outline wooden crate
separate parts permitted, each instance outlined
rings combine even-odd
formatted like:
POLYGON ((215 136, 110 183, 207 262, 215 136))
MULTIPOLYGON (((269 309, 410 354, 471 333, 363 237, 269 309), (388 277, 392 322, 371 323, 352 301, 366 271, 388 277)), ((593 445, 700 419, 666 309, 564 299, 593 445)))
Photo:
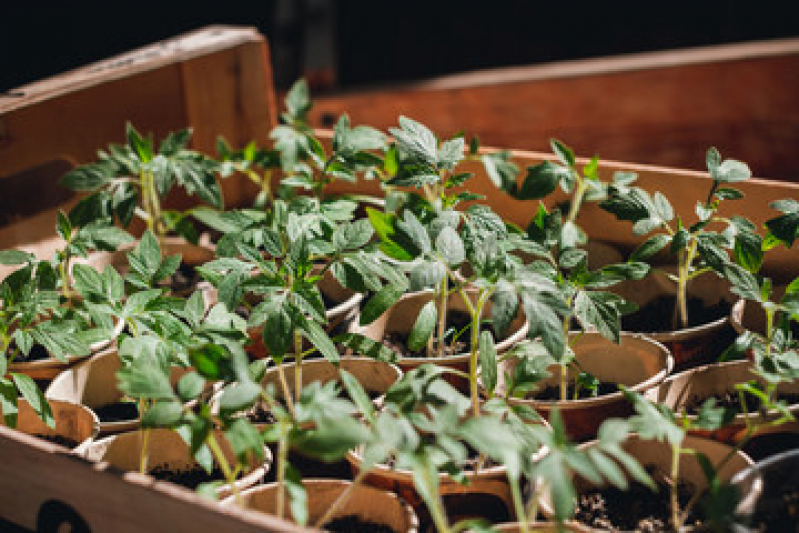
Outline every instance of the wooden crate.
POLYGON ((315 125, 329 127, 341 112, 348 112, 355 123, 364 123, 383 128, 396 125, 399 113, 420 120, 445 137, 461 130, 479 136, 484 144, 547 152, 549 137, 560 138, 581 154, 620 161, 631 161, 680 168, 703 170, 705 149, 715 144, 725 156, 747 161, 757 176, 799 182, 799 75, 799 38, 559 62, 516 68, 504 68, 447 76, 411 84, 320 96, 310 114, 315 125))
MULTIPOLYGON (((0 98, 0 247, 21 246, 51 252, 55 209, 69 205, 77 196, 57 185, 57 179, 72 166, 94 160, 97 150, 112 142, 124 142, 126 122, 130 121, 143 133, 152 133, 157 140, 171 131, 191 126, 193 130, 193 148, 214 154, 217 135, 224 135, 233 146, 242 146, 251 140, 267 143, 269 130, 277 123, 267 42, 255 29, 213 26, 161 42, 51 78, 21 87, 0 98)), ((224 181, 226 200, 234 206, 250 194, 246 181, 233 178, 224 181)))

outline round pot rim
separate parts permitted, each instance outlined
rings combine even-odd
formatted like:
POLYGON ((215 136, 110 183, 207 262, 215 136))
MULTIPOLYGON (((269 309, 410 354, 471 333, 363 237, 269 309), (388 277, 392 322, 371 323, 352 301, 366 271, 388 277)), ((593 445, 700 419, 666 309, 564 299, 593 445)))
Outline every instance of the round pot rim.
MULTIPOLYGON (((406 533, 418 533, 419 523, 418 516, 411 506, 399 495, 391 491, 385 490, 365 484, 358 485, 367 490, 382 493, 399 504, 405 512, 409 519, 409 527, 406 533)), ((339 486, 346 487, 352 485, 352 481, 332 478, 310 478, 302 480, 303 485, 314 486, 339 486)), ((240 491, 240 497, 246 497, 250 495, 275 489, 278 485, 277 481, 268 483, 258 484, 240 491)), ((235 495, 229 495, 219 501, 220 506, 227 507, 237 505, 237 500, 235 495)))
MULTIPOLYGON (((95 412, 90 408, 82 404, 68 400, 52 399, 46 397, 47 404, 58 404, 71 407, 79 411, 86 413, 90 418, 92 422, 92 430, 89 436, 78 444, 73 450, 78 453, 94 442, 97 442, 97 437, 100 431, 100 422, 95 412)), ((28 403, 24 397, 18 398, 18 403, 23 402, 28 403)))
MULTIPOLYGON (((518 398, 510 398, 508 402, 527 405, 534 407, 557 407, 562 411, 566 410, 579 409, 589 406, 597 406, 620 401, 624 398, 622 390, 590 398, 562 400, 537 400, 533 398, 522 399, 518 398)), ((674 359, 669 349, 659 341, 651 338, 646 334, 626 332, 621 332, 622 336, 647 342, 657 349, 659 353, 665 354, 665 364, 659 371, 643 381, 627 388, 632 391, 640 393, 653 388, 665 380, 674 367, 674 359)), ((588 332, 584 335, 601 335, 596 332, 588 332)))
MULTIPOLYGON (((703 372, 723 371, 728 368, 751 366, 751 362, 747 360, 737 360, 718 363, 712 363, 692 368, 687 369, 683 371, 669 376, 660 384, 664 386, 673 382, 682 377, 689 376, 696 373, 703 372)), ((753 412, 747 416, 743 413, 737 413, 726 427, 737 425, 745 425, 748 417, 748 419, 761 419, 761 414, 753 412)), ((680 419, 695 420, 698 416, 694 414, 683 414, 676 411, 675 416, 680 419)), ((765 413, 762 419, 767 420, 780 415, 776 409, 771 409, 765 413)), ((788 410, 795 414, 799 413, 799 402, 788 405, 788 410)))
MULTIPOLYGON (((257 486, 258 482, 269 472, 274 460, 272 453, 268 446, 264 446, 264 459, 254 458, 250 460, 249 467, 233 484, 239 491, 252 486, 257 486)), ((106 436, 100 439, 95 440, 90 446, 101 446, 107 443, 111 443, 116 440, 133 438, 136 434, 142 434, 144 430, 140 427, 139 429, 106 436)), ((226 483, 214 489, 216 493, 222 495, 227 495, 227 491, 231 490, 225 479, 221 479, 226 483)), ((188 447, 177 432, 168 428, 151 428, 149 431, 167 432, 174 433, 174 436, 179 439, 188 447)), ((221 430, 214 430, 217 437, 224 434, 221 430)), ((167 482, 154 478, 152 478, 157 482, 167 482)), ((107 462, 103 457, 99 462, 107 462)), ((87 446, 85 452, 88 452, 89 446, 87 446)), ((146 475, 150 476, 149 472, 146 475)), ((192 490, 185 487, 188 490, 192 490)))

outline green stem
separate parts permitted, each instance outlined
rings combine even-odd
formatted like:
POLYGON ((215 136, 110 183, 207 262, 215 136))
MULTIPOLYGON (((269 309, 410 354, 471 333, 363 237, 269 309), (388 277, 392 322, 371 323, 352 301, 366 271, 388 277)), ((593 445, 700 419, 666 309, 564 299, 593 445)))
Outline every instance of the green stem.
POLYGON ((438 345, 437 349, 439 358, 444 356, 445 339, 447 312, 448 288, 448 277, 445 275, 442 280, 440 287, 439 309, 438 316, 438 345))
POLYGON ((278 443, 278 455, 276 479, 277 483, 276 513, 279 519, 284 517, 285 497, 285 476, 288 452, 288 436, 284 425, 281 423, 280 431, 280 435, 278 443))
POLYGON ((313 527, 317 529, 322 529, 322 527, 334 517, 336 512, 347 502, 353 490, 362 483, 369 471, 365 469, 361 469, 350 484, 336 499, 327 509, 323 515, 316 521, 313 527))
POLYGON ((287 407, 293 419, 294 417, 294 405, 293 396, 290 389, 282 364, 277 366, 278 374, 283 392, 287 407))
MULTIPOLYGON (((63 259, 59 265, 59 271, 61 279, 62 287, 62 294, 68 302, 71 298, 70 284, 69 273, 69 268, 70 254, 65 250, 63 259)), ((70 245, 67 243, 67 247, 70 245)))
POLYGON ((302 336, 299 330, 294 330, 295 360, 295 370, 294 375, 295 381, 294 386, 295 400, 299 404, 302 390, 302 336))
POLYGON ((514 480, 509 479, 509 483, 516 515, 517 522, 520 524, 520 533, 529 533, 529 527, 528 520, 525 514, 525 508, 518 482, 518 479, 514 480))
POLYGON ((678 493, 678 482, 680 461, 681 451, 679 446, 672 446, 672 457, 670 477, 671 477, 670 492, 670 503, 672 527, 674 531, 679 531, 682 523, 678 493))
MULTIPOLYGON (((139 470, 141 474, 146 474, 148 470, 149 456, 149 439, 151 430, 148 428, 142 428, 142 445, 141 450, 139 470)), ((143 397, 139 401, 139 413, 140 419, 143 419, 148 407, 147 402, 143 397)))
POLYGON ((694 237, 687 251, 681 250, 679 254, 678 279, 677 302, 673 324, 675 329, 688 327, 689 321, 687 306, 687 288, 689 280, 690 268, 695 256, 697 248, 697 241, 694 237))
POLYGON ((575 172, 571 172, 577 182, 577 187, 573 198, 570 204, 570 209, 567 218, 567 222, 574 223, 578 215, 587 187, 586 182, 575 172))
POLYGON ((147 216, 146 223, 147 229, 155 234, 155 221, 153 211, 150 200, 150 185, 149 183, 152 179, 151 175, 146 172, 142 172, 140 176, 140 182, 142 201, 142 205, 147 216))
POLYGON ((477 379, 477 373, 479 349, 480 325, 484 306, 487 300, 490 295, 490 291, 478 292, 477 302, 471 313, 471 344, 469 376, 470 376, 470 390, 472 403, 472 407, 474 416, 480 416, 480 407, 478 386, 477 379))
POLYGON ((212 433, 209 432, 206 438, 206 442, 213 455, 221 469, 234 496, 235 501, 241 506, 243 503, 240 492, 236 484, 236 472, 232 471, 228 462, 221 448, 212 433))

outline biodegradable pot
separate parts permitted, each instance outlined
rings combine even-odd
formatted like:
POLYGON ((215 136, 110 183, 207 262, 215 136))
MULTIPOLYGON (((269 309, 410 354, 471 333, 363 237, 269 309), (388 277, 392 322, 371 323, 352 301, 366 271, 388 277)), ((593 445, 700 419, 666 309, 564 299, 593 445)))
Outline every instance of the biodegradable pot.
MULTIPOLYGON (((191 244, 181 237, 167 236, 160 241, 162 256, 181 255, 183 264, 196 267, 215 259, 215 248, 205 237, 197 244, 191 244)), ((138 242, 124 246, 113 252, 98 252, 91 254, 85 262, 101 272, 107 266, 112 266, 119 272, 124 275, 128 269, 127 254, 134 249, 138 242)), ((207 306, 213 305, 216 301, 216 292, 208 282, 200 282, 196 287, 175 291, 179 296, 188 296, 196 289, 202 290, 207 306)))
MULTIPOLYGON (((643 393, 662 382, 673 367, 673 360, 667 348, 660 343, 641 335, 622 333, 619 346, 594 331, 579 336, 572 346, 579 367, 604 382, 624 385, 636 392, 643 393)), ((629 416, 633 411, 631 404, 625 399, 622 391, 590 398, 562 401, 546 401, 533 398, 523 399, 510 398, 511 402, 530 406, 547 419, 552 409, 557 407, 568 432, 573 439, 584 440, 594 438, 600 425, 607 418, 629 416)), ((499 363, 497 394, 503 394, 506 390, 504 375, 512 372, 517 362, 516 358, 509 358, 499 363)), ((559 385, 560 368, 557 364, 548 368, 551 376, 541 382, 540 388, 559 385)), ((570 367, 567 375, 571 380, 574 371, 570 367)))
MULTIPOLYGON (((463 485, 443 473, 439 474, 439 490, 443 504, 452 523, 464 518, 473 517, 486 517, 492 522, 507 522, 516 519, 515 515, 511 491, 504 466, 493 466, 481 469, 477 474, 472 473, 468 475, 469 481, 468 485, 463 485)), ((413 506, 420 519, 421 531, 427 531, 432 522, 422 499, 415 489, 412 470, 394 469, 384 464, 378 464, 364 477, 364 483, 397 494, 413 506)), ((357 449, 349 452, 347 457, 355 476, 359 472, 362 461, 361 451, 357 449)))
MULTIPOLYGON (((396 334, 407 335, 412 329, 422 307, 434 298, 433 291, 421 291, 404 295, 390 308, 369 326, 361 326, 356 323, 351 329, 352 332, 359 333, 369 338, 380 342, 386 334, 396 334)), ((470 356, 469 351, 457 354, 440 357, 409 357, 401 356, 397 363, 404 373, 427 363, 431 363, 465 372, 469 372, 470 356)), ((506 352, 527 335, 529 327, 520 304, 516 318, 512 322, 507 336, 496 343, 497 355, 506 352)), ((447 306, 449 310, 467 312, 466 305, 459 294, 454 294, 449 297, 447 306)), ((461 390, 469 390, 468 380, 447 373, 447 380, 461 390)), ((490 300, 484 307, 483 317, 490 317, 491 305, 490 300)), ((473 290, 466 293, 475 301, 477 295, 473 290)))
MULTIPOLYGON (((649 393, 650 399, 664 404, 677 413, 683 411, 686 405, 718 395, 735 391, 735 385, 753 380, 765 385, 765 380, 754 372, 750 362, 745 360, 707 365, 687 370, 671 376, 649 393)), ((728 443, 734 443, 741 439, 746 432, 747 415, 741 412, 727 426, 713 432, 694 430, 695 434, 728 443)), ((766 413, 755 412, 748 415, 750 421, 768 421, 780 417, 775 409, 766 413)), ((799 395, 799 380, 778 384, 777 391, 799 395)), ((765 428, 759 433, 779 432, 784 430, 779 427, 765 428)), ((792 404, 789 409, 795 416, 799 416, 799 404, 792 404)), ((695 420, 696 415, 682 415, 689 420, 695 420)))
POLYGON ((753 529, 742 529, 746 531, 795 531, 799 520, 799 456, 799 450, 790 450, 761 461, 732 477, 732 484, 739 492, 739 503, 736 509, 736 522, 740 522, 753 529))
MULTIPOLYGON (((730 328, 729 313, 714 320, 701 325, 669 331, 636 331, 664 344, 671 352, 675 362, 675 368, 680 370, 705 363, 714 362, 732 340, 732 332, 730 328)), ((675 268, 667 268, 654 272, 645 279, 634 282, 625 282, 613 290, 625 298, 642 307, 662 296, 676 296, 678 285, 667 277, 668 273, 676 272, 675 268)), ((687 293, 688 298, 699 298, 706 306, 714 305, 722 301, 732 306, 738 299, 729 291, 729 284, 721 278, 710 273, 696 278, 689 283, 687 293)), ((674 308, 663 309, 663 315, 672 316, 674 308)))
MULTIPOLYGON (((59 439, 67 439, 78 444, 72 450, 79 453, 93 442, 99 431, 99 421, 94 413, 86 407, 76 403, 58 400, 48 400, 55 422, 55 428, 50 428, 40 419, 38 415, 24 398, 18 398, 18 414, 16 430, 30 435, 39 436, 60 444, 59 439)), ((5 424, 4 419, 0 417, 0 424, 5 424)))
MULTIPOLYGON (((622 448, 646 468, 650 467, 657 473, 669 475, 673 456, 671 447, 665 442, 643 440, 636 436, 632 436, 622 444, 622 448)), ((690 448, 706 455, 712 464, 716 465, 726 457, 734 449, 728 445, 715 441, 694 436, 686 435, 682 448, 690 448)), ((697 492, 707 489, 707 479, 701 466, 695 455, 689 454, 681 454, 679 461, 680 480, 689 483, 697 492)), ((731 458, 718 472, 718 477, 721 482, 729 481, 735 474, 751 466, 753 462, 747 455, 740 451, 736 451, 731 458)), ((537 491, 540 495, 539 506, 542 513, 549 518, 554 518, 554 510, 546 480, 537 480, 537 491)), ((598 487, 581 477, 577 477, 574 481, 576 493, 580 494, 598 487)), ((592 446, 595 442, 588 442, 581 445, 582 449, 592 446)), ((668 498, 663 498, 664 505, 668 506, 668 498)))
MULTIPOLYGON (((419 531, 418 518, 411 507, 395 494, 365 485, 357 485, 346 501, 333 516, 333 519, 353 515, 367 521, 388 526, 398 533, 415 533, 419 531)), ((303 479, 303 485, 307 491, 308 505, 308 523, 313 524, 322 517, 328 509, 352 483, 348 481, 323 479, 303 479)), ((277 505, 278 484, 271 483, 250 488, 242 492, 243 507, 275 516, 277 505)), ((221 502, 223 506, 232 506, 237 504, 235 497, 231 496, 221 502)), ((291 518, 291 512, 286 495, 285 514, 291 518)))
MULTIPOLYGON (((119 469, 138 472, 144 431, 138 430, 114 435, 96 441, 89 445, 82 455, 89 460, 106 462, 119 469)), ((157 467, 165 466, 179 471, 193 469, 197 463, 191 455, 188 446, 177 432, 169 429, 150 429, 148 447, 149 458, 148 463, 150 471, 157 467)), ((271 452, 265 447, 265 460, 252 458, 247 468, 234 484, 240 490, 253 486, 261 481, 271 466, 272 460, 271 452)), ((230 465, 236 464, 236 457, 223 433, 217 430, 214 435, 230 465)), ((217 495, 222 498, 231 494, 231 490, 227 484, 216 489, 217 495)))
MULTIPOLYGON (((112 349, 100 353, 64 372, 55 378, 45 391, 45 396, 50 399, 64 400, 82 404, 95 411, 105 406, 115 404, 123 400, 124 394, 118 390, 116 374, 123 366, 116 350, 112 349)), ((106 435, 134 430, 139 427, 139 416, 133 419, 116 421, 100 421, 100 435, 106 435)), ((170 380, 174 384, 189 370, 173 367, 171 373, 170 380)))
POLYGON ((48 381, 52 380, 64 371, 93 356, 110 350, 113 351, 112 345, 124 327, 124 322, 120 320, 116 324, 111 338, 102 340, 94 343, 89 346, 90 354, 81 356, 67 355, 64 361, 51 356, 47 358, 31 361, 12 362, 8 367, 8 372, 12 372, 25 374, 35 380, 48 381))
MULTIPOLYGON (((302 363, 301 383, 300 390, 312 382, 326 383, 339 380, 339 369, 348 371, 358 380, 367 393, 378 395, 373 401, 378 408, 382 404, 384 395, 388 390, 403 374, 396 365, 361 357, 344 357, 337 366, 324 359, 309 360, 302 363)), ((348 479, 350 475, 350 467, 346 461, 324 462, 307 457, 293 451, 289 451, 289 461, 306 477, 348 479)), ((273 385, 278 398, 284 398, 284 390, 281 384, 278 367, 270 367, 262 380, 262 386, 273 385)), ((295 394, 297 383, 296 363, 292 362, 281 365, 290 393, 295 394)), ((274 445, 270 445, 274 455, 276 452, 274 445)))
MULTIPOLYGON (((335 302, 334 306, 326 310, 326 316, 327 324, 324 329, 329 333, 336 331, 346 331, 359 312, 359 307, 363 299, 363 295, 346 288, 339 283, 328 269, 318 282, 317 286, 324 296, 330 301, 335 302)), ((263 341, 263 327, 249 328, 250 343, 246 347, 247 352, 253 359, 261 359, 269 357, 269 352, 263 341)), ((311 345, 303 338, 303 349, 307 349, 311 345)), ((320 267, 314 267, 318 271, 320 267)))
MULTIPOLYGON (((737 334, 740 335, 745 331, 750 331, 765 336, 767 327, 767 320, 765 312, 756 302, 739 299, 732 307, 730 315, 730 321, 737 334)), ((786 285, 776 285, 773 290, 772 299, 778 300, 782 298, 787 287, 786 285)))

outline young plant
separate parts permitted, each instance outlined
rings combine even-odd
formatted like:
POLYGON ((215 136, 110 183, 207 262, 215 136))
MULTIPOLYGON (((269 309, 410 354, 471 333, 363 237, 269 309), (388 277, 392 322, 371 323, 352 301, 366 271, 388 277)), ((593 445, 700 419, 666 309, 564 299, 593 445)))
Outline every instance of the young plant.
POLYGON ((762 261, 763 254, 761 239, 757 236, 751 223, 740 217, 724 218, 717 213, 723 201, 743 198, 743 192, 726 185, 748 179, 752 173, 744 163, 732 159, 722 160, 718 150, 711 148, 707 151, 706 162, 712 181, 707 197, 697 203, 695 211, 698 220, 690 225, 675 214, 673 208, 667 198, 659 191, 651 195, 642 189, 617 182, 609 189, 609 198, 601 203, 601 207, 612 213, 620 220, 633 221, 633 233, 641 236, 657 231, 632 253, 631 260, 645 260, 666 247, 677 259, 677 275, 672 277, 677 284, 677 296, 672 322, 675 329, 689 327, 687 291, 690 280, 707 272, 714 271, 719 275, 724 275, 724 266, 730 263, 728 250, 732 250, 737 263, 749 265, 756 270, 762 261), (726 228, 722 231, 711 230, 714 223, 723 224, 726 228))
POLYGON ((135 216, 144 220, 147 228, 161 239, 170 232, 175 232, 195 244, 199 235, 194 226, 187 218, 193 211, 181 212, 164 208, 164 200, 176 183, 189 195, 195 195, 215 208, 223 209, 222 191, 216 179, 220 165, 208 157, 187 148, 191 135, 190 129, 170 133, 156 150, 152 137, 144 137, 129 123, 126 128, 127 141, 124 145, 111 144, 106 151, 100 151, 98 161, 79 166, 62 176, 61 183, 72 190, 92 192, 70 211, 69 218, 73 225, 84 226, 98 219, 115 218, 123 227, 127 227, 135 216))
MULTIPOLYGON (((518 183, 518 167, 511 161, 510 152, 495 152, 479 154, 477 145, 473 142, 470 152, 471 158, 479 158, 483 165, 489 178, 497 188, 504 191, 517 200, 529 200, 542 199, 550 195, 559 185, 563 192, 569 195, 568 210, 562 222, 562 241, 564 246, 572 248, 585 244, 587 237, 585 233, 577 224, 580 211, 585 202, 596 202, 606 199, 607 191, 611 184, 601 180, 598 171, 599 161, 597 157, 592 158, 588 164, 579 169, 572 149, 556 139, 550 139, 550 146, 558 161, 547 161, 528 167, 522 185, 518 183)), ((612 182, 630 184, 635 178, 633 173, 615 173, 612 182)))
MULTIPOLYGON (((590 389, 596 394, 598 380, 580 369, 571 346, 580 336, 568 334, 577 325, 582 332, 594 330, 616 343, 620 343, 621 316, 634 307, 618 295, 608 290, 622 281, 645 278, 649 271, 649 265, 637 261, 608 265, 594 271, 588 271, 588 255, 586 251, 575 247, 573 228, 569 229, 557 209, 550 212, 541 204, 527 229, 527 238, 517 243, 518 247, 536 259, 523 267, 519 271, 541 276, 555 285, 565 305, 558 317, 560 322, 551 321, 540 329, 542 340, 548 336, 557 338, 559 343, 549 343, 549 361, 558 364, 560 368, 560 400, 568 400, 568 368, 574 368, 574 400, 582 389, 590 389), (560 343, 561 338, 569 341, 560 343)), ((537 361, 532 372, 527 372, 530 363, 525 363, 511 376, 509 394, 525 393, 545 375, 537 361)), ((521 345, 514 355, 518 359, 541 356, 540 351, 521 345)))

